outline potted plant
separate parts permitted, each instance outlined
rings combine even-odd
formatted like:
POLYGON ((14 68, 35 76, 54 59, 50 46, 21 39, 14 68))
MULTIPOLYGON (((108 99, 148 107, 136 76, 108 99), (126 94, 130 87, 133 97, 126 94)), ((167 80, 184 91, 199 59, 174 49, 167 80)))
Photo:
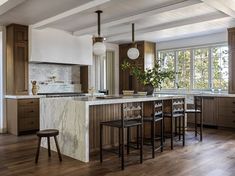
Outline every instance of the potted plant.
POLYGON ((155 62, 153 67, 150 69, 142 70, 137 66, 125 60, 121 66, 122 70, 129 70, 132 75, 135 76, 138 81, 145 86, 145 90, 147 93, 147 95, 152 95, 155 88, 160 88, 161 90, 161 83, 166 79, 168 79, 173 80, 175 77, 175 72, 173 71, 166 71, 162 69, 159 63, 160 62, 155 62))

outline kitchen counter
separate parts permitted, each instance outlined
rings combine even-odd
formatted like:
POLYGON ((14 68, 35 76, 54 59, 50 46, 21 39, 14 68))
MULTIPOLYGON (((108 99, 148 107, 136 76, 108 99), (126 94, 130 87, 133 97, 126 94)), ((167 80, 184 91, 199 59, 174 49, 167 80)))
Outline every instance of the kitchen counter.
POLYGON ((44 95, 5 95, 5 98, 8 99, 29 99, 40 98, 47 97, 44 95))
POLYGON ((191 92, 183 91, 179 91, 175 90, 177 91, 161 91, 153 93, 155 94, 161 94, 168 95, 166 94, 177 95, 193 96, 213 97, 235 97, 235 94, 230 94, 226 92, 220 92, 222 93, 216 92, 212 92, 208 91, 202 92, 191 92))
MULTIPOLYGON (((184 98, 184 96, 172 95, 156 95, 154 96, 136 96, 120 97, 116 97, 112 99, 101 99, 93 97, 71 97, 49 98, 40 98, 40 129, 45 129, 54 128, 60 130, 60 135, 58 136, 58 140, 62 154, 76 159, 85 162, 89 162, 90 147, 90 135, 92 136, 95 135, 91 131, 91 124, 94 124, 98 127, 95 127, 96 131, 98 129, 99 121, 104 117, 111 115, 115 115, 115 118, 119 118, 119 116, 113 112, 120 112, 120 103, 145 102, 160 100, 164 100, 176 98, 184 98), (101 112, 105 115, 96 115, 95 116, 93 106, 99 110, 95 112, 101 112)), ((47 148, 46 140, 42 140, 42 146, 47 148)), ((51 146, 52 150, 56 150, 55 146, 52 142, 51 146)), ((98 140, 97 138, 94 140, 98 140)))
POLYGON ((85 104, 90 106, 95 105, 115 104, 124 103, 137 102, 154 101, 160 99, 162 100, 174 98, 183 98, 186 96, 182 95, 172 95, 154 94, 156 95, 142 96, 137 95, 131 96, 124 96, 120 95, 116 96, 107 96, 107 100, 106 98, 102 98, 90 97, 82 97, 74 98, 74 101, 80 101, 85 103, 85 104))

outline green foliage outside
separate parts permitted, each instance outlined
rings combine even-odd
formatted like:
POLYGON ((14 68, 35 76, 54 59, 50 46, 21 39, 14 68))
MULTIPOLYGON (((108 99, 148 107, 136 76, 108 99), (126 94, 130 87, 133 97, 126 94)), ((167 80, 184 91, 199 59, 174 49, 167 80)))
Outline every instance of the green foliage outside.
POLYGON ((194 89, 212 89, 219 90, 217 89, 228 90, 228 47, 213 47, 211 48, 201 48, 195 49, 189 50, 191 49, 172 51, 163 51, 159 52, 159 58, 161 65, 161 70, 174 71, 177 73, 175 77, 176 77, 176 83, 166 79, 162 84, 162 87, 166 89, 178 87, 180 88, 187 89, 193 88, 194 89), (191 64, 192 56, 193 52, 193 63, 191 64), (211 67, 209 66, 210 62, 211 58, 211 67), (211 78, 211 84, 209 83, 211 78), (177 57, 177 62, 175 61, 177 57))

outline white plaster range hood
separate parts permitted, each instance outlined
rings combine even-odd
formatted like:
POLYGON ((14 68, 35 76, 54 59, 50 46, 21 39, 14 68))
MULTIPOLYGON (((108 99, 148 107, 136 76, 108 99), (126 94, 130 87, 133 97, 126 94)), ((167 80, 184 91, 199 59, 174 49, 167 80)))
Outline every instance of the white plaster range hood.
POLYGON ((88 65, 92 65, 92 36, 90 35, 79 36, 75 36, 70 33, 61 30, 50 28, 43 29, 30 29, 29 36, 29 61, 31 62, 50 63, 71 64, 88 65))

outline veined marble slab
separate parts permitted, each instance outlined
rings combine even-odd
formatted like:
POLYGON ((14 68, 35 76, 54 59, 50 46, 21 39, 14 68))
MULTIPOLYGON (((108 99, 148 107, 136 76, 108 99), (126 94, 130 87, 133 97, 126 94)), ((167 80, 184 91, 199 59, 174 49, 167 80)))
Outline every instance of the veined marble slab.
MULTIPOLYGON (((99 99, 92 97, 88 97, 78 98, 70 97, 48 98, 40 98, 40 129, 49 129, 51 128, 58 129, 60 133, 58 137, 58 141, 60 148, 62 154, 63 154, 84 162, 89 162, 89 106, 96 105, 114 104, 134 102, 139 102, 159 100, 163 100, 175 98, 181 98, 185 96, 169 95, 157 95, 153 96, 132 96, 124 97, 116 99, 99 99)), ((42 142, 43 147, 47 148, 47 143, 45 138, 42 142)), ((51 141, 52 146, 52 150, 56 151, 54 141, 51 141)))
MULTIPOLYGON (((83 102, 75 101, 71 98, 40 98, 40 129, 49 129, 51 128, 58 129, 60 133, 59 132, 58 140, 59 146, 62 154, 76 159, 85 162, 89 162, 89 119, 88 115, 89 111, 89 107, 84 104, 83 102)), ((52 150, 56 151, 55 142, 51 138, 51 145, 52 150)), ((42 142, 43 147, 47 148, 47 142, 45 138, 42 142)))

